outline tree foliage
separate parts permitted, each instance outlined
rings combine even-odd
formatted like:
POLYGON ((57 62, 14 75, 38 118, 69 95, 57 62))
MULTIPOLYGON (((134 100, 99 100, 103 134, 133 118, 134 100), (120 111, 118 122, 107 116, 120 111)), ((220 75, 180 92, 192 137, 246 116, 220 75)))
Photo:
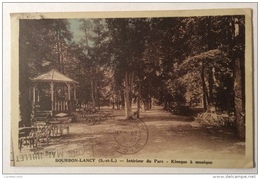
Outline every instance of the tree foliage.
POLYGON ((55 20, 47 19, 31 20, 20 20, 19 51, 19 78, 20 104, 21 118, 25 125, 30 125, 31 103, 29 100, 29 91, 31 84, 30 79, 34 77, 39 74, 43 73, 51 69, 56 69, 63 73, 64 73, 64 67, 67 60, 68 62, 67 53, 68 43, 72 37, 71 33, 68 28, 69 28, 69 24, 67 20, 55 20))
MULTIPOLYGON (((197 17, 175 17, 153 18, 119 18, 97 19, 77 19, 82 35, 80 41, 72 41, 73 36, 69 28, 69 21, 63 19, 57 20, 21 20, 20 25, 20 106, 28 106, 26 92, 30 82, 29 78, 46 71, 51 68, 56 68, 61 72, 69 75, 79 82, 78 97, 81 103, 91 103, 93 108, 112 104, 114 108, 124 107, 126 111, 126 118, 132 118, 132 105, 136 102, 138 111, 143 103, 145 110, 150 109, 153 100, 167 109, 174 105, 198 105, 203 103, 204 110, 213 105, 220 111, 236 112, 237 119, 243 117, 239 114, 244 111, 244 92, 245 84, 244 80, 245 22, 244 16, 199 16, 197 17)), ((243 122, 239 122, 241 127, 243 122)))

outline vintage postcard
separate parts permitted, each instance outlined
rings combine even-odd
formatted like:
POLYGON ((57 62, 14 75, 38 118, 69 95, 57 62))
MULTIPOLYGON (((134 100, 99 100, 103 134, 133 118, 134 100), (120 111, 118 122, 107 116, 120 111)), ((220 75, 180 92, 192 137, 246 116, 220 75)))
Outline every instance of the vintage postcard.
POLYGON ((251 9, 215 9, 217 10, 128 12, 32 13, 11 14, 12 36, 11 140, 10 166, 50 166, 55 167, 76 166, 171 167, 194 168, 254 168, 253 132, 254 126, 253 110, 252 29, 251 9))

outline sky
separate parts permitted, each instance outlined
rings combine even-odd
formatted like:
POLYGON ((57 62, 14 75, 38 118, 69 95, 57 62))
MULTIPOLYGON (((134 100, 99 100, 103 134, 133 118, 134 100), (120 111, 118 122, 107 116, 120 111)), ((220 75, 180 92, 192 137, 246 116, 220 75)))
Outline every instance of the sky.
MULTIPOLYGON (((68 19, 68 20, 70 24, 70 30, 73 34, 73 38, 72 40, 77 43, 78 43, 82 40, 81 39, 85 38, 85 36, 84 31, 83 33, 80 29, 79 31, 80 25, 81 22, 79 20, 81 19, 68 19)), ((92 43, 89 39, 88 42, 90 46, 94 43, 93 42, 92 43)), ((87 32, 90 33, 91 33, 91 31, 87 32)))
POLYGON ((78 19, 69 19, 70 25, 70 30, 73 34, 73 39, 75 42, 79 42, 81 38, 82 38, 84 34, 79 30, 79 26, 80 24, 78 19))

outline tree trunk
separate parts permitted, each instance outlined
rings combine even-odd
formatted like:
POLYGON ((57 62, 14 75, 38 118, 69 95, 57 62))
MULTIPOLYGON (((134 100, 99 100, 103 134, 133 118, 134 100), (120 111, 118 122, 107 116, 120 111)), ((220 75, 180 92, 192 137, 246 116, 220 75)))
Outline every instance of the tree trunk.
POLYGON ((140 104, 141 100, 141 82, 139 82, 138 87, 138 94, 137 107, 137 118, 140 118, 140 114, 141 102, 140 104))
POLYGON ((241 63, 239 58, 237 58, 235 59, 234 79, 234 89, 235 103, 235 107, 236 125, 237 133, 239 137, 239 138, 244 139, 245 137, 245 117, 243 109, 242 89, 241 72, 241 67, 240 63, 241 63))
POLYGON ((130 89, 131 89, 129 81, 129 75, 127 71, 125 74, 125 91, 124 95, 125 103, 125 113, 126 119, 131 119, 132 117, 132 112, 130 98, 130 89))
MULTIPOLYGON (((214 81, 213 80, 213 76, 212 67, 209 67, 208 82, 208 98, 207 96, 208 104, 210 104, 210 106, 213 102, 213 85, 214 81)), ((207 40, 208 52, 210 49, 211 51, 213 46, 212 42, 211 27, 212 26, 211 23, 211 16, 208 16, 207 19, 207 40)), ((209 61, 209 59, 205 59, 208 61, 209 61)))
POLYGON ((92 104, 92 109, 94 110, 96 106, 95 93, 95 83, 93 78, 91 78, 91 90, 92 104))
MULTIPOLYGON (((168 100, 165 99, 164 104, 164 109, 167 109, 168 107, 168 100)), ((146 107, 147 105, 146 109, 148 109, 148 103, 146 103, 146 107)))
MULTIPOLYGON (((143 99, 144 109, 144 111, 148 110, 149 108, 147 99, 143 99)), ((164 105, 165 107, 165 102, 164 105)))
POLYGON ((100 98, 99 93, 100 95, 99 88, 99 83, 97 79, 96 83, 95 87, 96 85, 96 92, 95 90, 96 95, 96 99, 98 108, 100 111, 100 98))
POLYGON ((201 76, 202 85, 203 91, 203 107, 205 112, 207 109, 207 101, 208 97, 207 90, 205 82, 205 77, 204 79, 205 74, 203 73, 205 73, 204 69, 205 67, 204 66, 204 62, 202 61, 201 76))
POLYGON ((213 102, 213 82, 214 84, 213 75, 213 71, 212 73, 213 68, 211 67, 210 66, 209 73, 208 81, 209 85, 209 91, 208 104, 212 104, 213 102))
POLYGON ((97 104, 99 111, 101 106, 100 103, 100 99, 99 92, 99 88, 97 91, 97 96, 96 94, 97 98, 97 104))
POLYGON ((29 77, 26 69, 26 71, 20 69, 20 80, 19 84, 20 88, 20 96, 19 100, 20 102, 20 112, 22 124, 24 124, 26 126, 30 126, 31 124, 31 117, 30 115, 32 111, 30 99, 29 101, 29 77), (22 73, 24 74, 21 74, 22 73))
POLYGON ((119 90, 116 94, 116 101, 117 109, 120 109, 120 95, 119 90))
POLYGON ((232 51, 234 70, 234 98, 235 108, 236 128, 237 135, 240 139, 244 140, 245 138, 245 122, 244 97, 243 93, 244 91, 244 82, 242 82, 243 77, 242 79, 243 72, 242 68, 244 68, 242 64, 243 64, 244 56, 244 51, 239 48, 234 48, 237 46, 242 46, 243 41, 238 41, 242 39, 243 38, 240 39, 241 34, 238 32, 240 31, 238 18, 235 18, 232 23, 233 29, 233 36, 232 51))
POLYGON ((29 90, 30 82, 29 78, 30 78, 28 67, 29 61, 27 56, 29 53, 26 43, 27 43, 27 39, 26 41, 25 36, 21 35, 21 33, 27 31, 28 26, 26 25, 25 21, 20 21, 20 34, 19 53, 19 104, 20 114, 21 120, 23 125, 27 126, 31 126, 31 118, 30 113, 31 115, 32 109, 31 102, 29 98, 29 90))
POLYGON ((152 99, 150 95, 149 96, 149 109, 153 108, 152 107, 152 99))
POLYGON ((132 109, 132 97, 133 85, 134 73, 133 72, 128 75, 129 77, 129 94, 130 106, 132 109))
POLYGON ((112 109, 115 109, 115 98, 113 93, 112 98, 112 109))
POLYGON ((61 55, 61 51, 60 36, 60 31, 58 30, 56 31, 57 35, 57 48, 58 62, 58 67, 55 68, 61 73, 63 73, 62 70, 61 55))
POLYGON ((58 31, 59 37, 58 39, 59 43, 58 41, 59 46, 59 50, 58 54, 59 52, 60 66, 60 71, 63 75, 64 73, 64 56, 63 52, 64 54, 63 49, 63 44, 61 40, 61 34, 60 36, 61 32, 62 31, 58 30, 59 32, 58 31))

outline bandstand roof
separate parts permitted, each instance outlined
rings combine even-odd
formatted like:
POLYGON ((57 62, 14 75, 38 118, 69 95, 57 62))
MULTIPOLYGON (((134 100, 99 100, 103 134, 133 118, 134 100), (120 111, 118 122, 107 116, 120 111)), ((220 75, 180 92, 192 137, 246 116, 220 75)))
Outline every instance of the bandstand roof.
POLYGON ((40 75, 32 79, 32 81, 43 82, 65 82, 74 83, 78 83, 78 82, 64 75, 53 69, 48 72, 40 75))

